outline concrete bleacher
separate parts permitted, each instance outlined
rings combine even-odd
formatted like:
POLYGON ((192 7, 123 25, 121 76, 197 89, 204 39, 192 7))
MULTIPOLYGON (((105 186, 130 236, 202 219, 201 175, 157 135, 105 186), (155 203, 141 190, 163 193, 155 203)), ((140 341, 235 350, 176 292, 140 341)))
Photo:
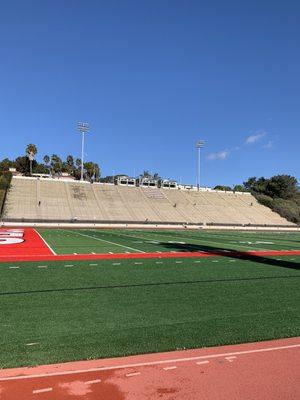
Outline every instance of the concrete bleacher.
POLYGON ((108 184, 92 184, 85 182, 14 177, 5 203, 3 221, 80 221, 100 222, 144 222, 188 224, 206 224, 259 225, 276 226, 293 225, 266 207, 259 204, 253 196, 248 193, 229 193, 214 191, 201 191, 177 189, 142 188, 138 187, 117 186, 108 184))

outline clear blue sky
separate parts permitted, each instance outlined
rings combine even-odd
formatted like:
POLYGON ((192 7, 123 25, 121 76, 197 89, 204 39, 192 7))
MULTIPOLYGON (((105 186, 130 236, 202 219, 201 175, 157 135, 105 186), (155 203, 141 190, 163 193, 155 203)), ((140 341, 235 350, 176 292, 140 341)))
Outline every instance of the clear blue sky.
POLYGON ((0 45, 1 53, 0 76, 1 158, 23 154, 26 144, 33 142, 38 146, 40 161, 44 154, 56 153, 64 157, 70 153, 76 157, 80 157, 80 138, 76 131, 77 120, 88 121, 92 127, 87 142, 86 157, 100 164, 103 175, 115 173, 138 173, 145 169, 189 183, 195 183, 196 156, 194 145, 198 138, 206 141, 202 159, 203 184, 208 185, 239 183, 251 176, 269 176, 281 173, 293 174, 300 180, 300 3, 296 1, 256 0, 252 1, 134 0, 50 0, 12 0, 2 3, 0 19, 0 45))

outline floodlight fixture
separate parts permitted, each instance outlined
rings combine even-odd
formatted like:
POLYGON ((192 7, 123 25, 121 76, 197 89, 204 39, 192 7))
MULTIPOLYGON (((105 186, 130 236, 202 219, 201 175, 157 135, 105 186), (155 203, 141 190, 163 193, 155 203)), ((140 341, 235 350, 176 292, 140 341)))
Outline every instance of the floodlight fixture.
POLYGON ((202 147, 203 149, 205 142, 203 140, 199 140, 196 142, 197 156, 197 189, 199 192, 200 188, 200 160, 201 162, 200 153, 202 147))
POLYGON ((84 150, 85 134, 89 132, 89 124, 84 122, 78 122, 77 127, 78 131, 82 134, 81 149, 81 179, 79 180, 83 181, 84 171, 84 165, 83 167, 84 161, 84 150))

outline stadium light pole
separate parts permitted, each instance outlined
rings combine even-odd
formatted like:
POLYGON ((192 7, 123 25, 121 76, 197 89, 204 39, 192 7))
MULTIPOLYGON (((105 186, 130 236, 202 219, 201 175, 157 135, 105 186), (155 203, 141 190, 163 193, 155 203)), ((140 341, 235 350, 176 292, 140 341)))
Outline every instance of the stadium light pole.
POLYGON ((199 140, 196 142, 197 156, 198 154, 197 161, 197 189, 199 192, 200 188, 200 160, 201 162, 200 156, 201 148, 205 147, 204 146, 204 142, 203 140, 199 140))
POLYGON ((79 122, 78 125, 78 131, 82 134, 81 151, 81 179, 79 180, 83 181, 84 163, 84 146, 85 134, 88 133, 89 129, 89 124, 87 123, 79 122))

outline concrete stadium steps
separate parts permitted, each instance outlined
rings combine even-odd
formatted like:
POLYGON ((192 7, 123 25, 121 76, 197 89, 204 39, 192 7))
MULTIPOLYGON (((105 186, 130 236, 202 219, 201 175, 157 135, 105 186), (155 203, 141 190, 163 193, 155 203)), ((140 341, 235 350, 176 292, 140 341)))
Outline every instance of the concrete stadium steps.
POLYGON ((239 194, 210 191, 193 191, 173 189, 144 188, 109 185, 90 184, 85 182, 27 178, 13 178, 5 205, 3 217, 5 221, 23 220, 50 221, 81 221, 142 222, 166 223, 221 224, 290 225, 294 225, 266 207, 259 204, 254 197, 249 194, 239 194))
POLYGON ((122 198, 114 185, 94 185, 93 189, 99 204, 100 204, 105 211, 105 216, 104 220, 113 221, 130 221, 134 220, 134 219, 125 205, 122 198))

